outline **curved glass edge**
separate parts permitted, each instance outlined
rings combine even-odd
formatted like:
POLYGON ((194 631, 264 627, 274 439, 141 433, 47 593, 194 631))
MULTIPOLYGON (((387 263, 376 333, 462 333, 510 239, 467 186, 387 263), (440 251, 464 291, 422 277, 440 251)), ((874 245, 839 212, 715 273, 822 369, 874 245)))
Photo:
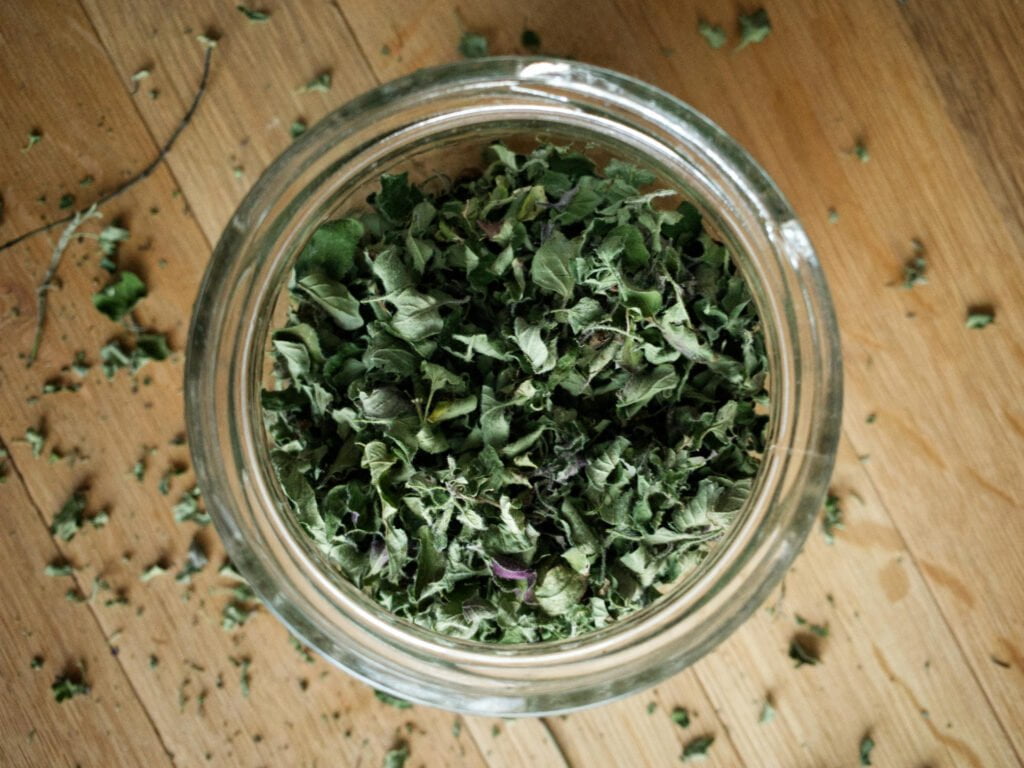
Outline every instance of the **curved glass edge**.
MULTIPOLYGON (((717 128, 672 97, 625 76, 576 64, 555 61, 545 71, 540 61, 500 60, 451 66, 414 75, 364 96, 329 117, 275 162, 240 207, 219 245, 203 284, 190 333, 186 381, 186 408, 199 477, 218 530, 240 567, 283 620, 335 658, 346 669, 374 685, 422 702, 472 712, 519 714, 562 711, 580 706, 579 696, 544 692, 539 695, 514 695, 510 685, 497 696, 453 697, 451 691, 423 688, 423 677, 402 675, 385 653, 375 660, 340 648, 285 598, 259 558, 253 558, 240 523, 231 514, 237 498, 244 498, 244 477, 221 488, 218 465, 224 456, 245 460, 234 441, 217 426, 223 420, 217 409, 233 405, 227 393, 239 378, 236 354, 226 374, 221 366, 224 323, 228 318, 213 301, 234 280, 243 279, 247 269, 231 274, 234 255, 252 247, 253 233, 272 218, 276 178, 294 173, 294 166, 309 168, 316 159, 310 149, 338 128, 339 118, 408 94, 423 99, 430 97, 421 90, 451 79, 482 79, 493 88, 496 76, 513 77, 533 68, 529 77, 556 76, 568 78, 557 84, 571 89, 582 71, 586 85, 616 82, 620 95, 631 107, 630 88, 641 90, 648 99, 646 109, 670 107, 676 111, 675 119, 688 119, 711 136, 711 145, 725 149, 726 166, 734 179, 755 183, 747 188, 769 219, 796 224, 780 193, 755 163, 717 128)), ((805 512, 790 529, 800 532, 776 547, 778 563, 787 564, 797 552, 819 507, 837 443, 841 392, 837 334, 823 277, 809 246, 796 249, 792 237, 780 246, 806 289, 794 298, 804 301, 807 314, 819 324, 810 328, 811 354, 834 363, 811 389, 817 393, 814 411, 827 416, 817 429, 818 445, 803 457, 803 497, 785 502, 805 512)), ((588 703, 630 693, 638 687, 651 684, 702 655, 709 646, 649 675, 590 687, 588 703)), ((775 567, 776 574, 748 591, 743 611, 732 611, 731 621, 720 626, 717 636, 730 631, 752 611, 783 572, 775 567)), ((264 239, 273 240, 273 233, 262 232, 264 239)))

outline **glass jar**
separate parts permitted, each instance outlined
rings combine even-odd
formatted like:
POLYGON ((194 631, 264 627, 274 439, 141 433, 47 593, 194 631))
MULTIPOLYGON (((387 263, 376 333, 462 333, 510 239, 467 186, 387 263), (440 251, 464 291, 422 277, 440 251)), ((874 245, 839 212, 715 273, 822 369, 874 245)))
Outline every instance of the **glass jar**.
POLYGON ((188 344, 186 379, 187 424, 199 485, 230 558, 265 603, 295 634, 346 671, 380 689, 415 702, 475 714, 510 716, 558 712, 616 699, 659 682, 700 658, 730 633, 765 599, 800 549, 825 495, 838 441, 841 406, 841 364, 836 323, 824 278, 807 236, 778 189, 751 157, 709 120, 669 94, 628 76, 571 61, 496 57, 425 70, 377 88, 337 110, 299 139, 267 169, 231 218, 208 267, 195 308, 188 344), (697 570, 653 604, 599 631, 573 639, 520 645, 487 644, 438 635, 390 615, 333 569, 298 526, 270 466, 259 397, 267 366, 268 335, 284 312, 287 276, 302 246, 320 222, 363 203, 381 173, 408 170, 416 181, 478 167, 483 147, 499 138, 514 147, 544 140, 580 147, 597 160, 614 156, 654 171, 661 186, 682 190, 703 212, 707 225, 730 247, 760 311, 770 360, 770 437, 752 493, 721 545, 697 570))

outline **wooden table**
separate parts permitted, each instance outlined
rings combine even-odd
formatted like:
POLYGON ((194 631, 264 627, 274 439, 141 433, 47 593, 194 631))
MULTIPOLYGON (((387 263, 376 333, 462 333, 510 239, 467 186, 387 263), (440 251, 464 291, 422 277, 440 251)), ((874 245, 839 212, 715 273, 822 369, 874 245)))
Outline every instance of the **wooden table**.
POLYGON ((139 324, 169 332, 175 355, 109 381, 98 371, 98 349, 120 330, 92 307, 89 296, 106 281, 94 240, 72 243, 57 274, 39 360, 26 368, 36 315, 35 296, 61 227, 0 253, 0 436, 9 455, 0 492, 1 627, 0 764, 47 766, 379 766, 387 749, 405 741, 412 766, 664 766, 676 764, 684 743, 701 734, 715 735, 709 766, 852 766, 864 735, 875 739, 874 764, 886 766, 1019 765, 1024 751, 1024 170, 1024 5, 1013 0, 811 0, 767 3, 774 29, 767 41, 734 53, 736 7, 726 0, 453 3, 449 0, 260 1, 269 22, 251 23, 230 2, 12 1, 0 4, 0 243, 59 215, 62 194, 78 210, 144 167, 179 123, 199 81, 204 51, 194 36, 207 29, 219 33, 207 90, 192 121, 152 175, 102 207, 103 224, 118 221, 131 230, 120 263, 143 274, 151 291, 135 313, 139 324), (847 521, 831 547, 816 529, 781 591, 712 655, 655 689, 606 707, 546 720, 492 721, 425 709, 396 710, 321 659, 306 661, 265 611, 231 633, 219 625, 232 583, 216 573, 221 551, 211 527, 198 532, 212 563, 189 587, 174 581, 196 526, 175 524, 169 508, 192 484, 190 473, 172 476, 169 496, 157 490, 164 471, 189 463, 182 444, 182 356, 191 304, 212 245, 245 191, 290 140, 289 125, 298 118, 311 122, 377 83, 454 57, 463 30, 484 33, 495 53, 518 52, 524 26, 540 33, 543 51, 605 65, 647 79, 695 105, 739 139, 771 173, 799 212, 825 266, 842 326, 846 373, 844 428, 835 484, 847 521), (109 508, 109 524, 65 542, 49 535, 50 520, 75 488, 87 484, 90 511, 109 508), (819 666, 795 668, 786 651, 798 614, 830 627, 819 666), (57 674, 82 660, 92 693, 57 704, 49 688, 57 674), (61 374, 79 349, 93 365, 77 392, 42 393, 44 382, 61 374), (928 283, 909 290, 898 287, 915 237, 924 245, 928 283), (713 52, 696 33, 699 15, 728 26, 731 47, 713 52), (969 305, 994 306, 996 323, 979 331, 964 328, 969 305), (329 92, 298 93, 296 88, 324 70, 333 74, 329 92), (88 595, 100 576, 112 586, 81 605, 64 600, 69 587, 88 595), (64 558, 77 568, 72 577, 46 577, 43 565, 64 558), (23 441, 27 427, 40 427, 47 440, 40 458, 23 441), (171 571, 143 584, 139 574, 156 561, 171 571), (678 705, 694 714, 686 730, 669 717, 678 705), (234 661, 251 660, 248 698, 234 661), (758 722, 766 695, 777 709, 774 721, 758 722), (851 152, 860 139, 871 154, 866 164, 851 152), (140 482, 131 471, 141 457, 147 470, 140 482), (79 459, 47 460, 52 449, 79 459), (43 138, 23 151, 33 129, 43 138))

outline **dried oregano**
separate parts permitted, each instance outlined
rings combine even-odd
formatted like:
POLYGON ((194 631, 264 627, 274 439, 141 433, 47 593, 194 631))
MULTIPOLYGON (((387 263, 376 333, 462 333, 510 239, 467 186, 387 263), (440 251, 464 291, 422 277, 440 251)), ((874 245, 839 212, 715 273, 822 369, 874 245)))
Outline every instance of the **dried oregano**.
POLYGON ((603 626, 657 599, 662 589, 701 562, 729 526, 748 495, 765 446, 766 358, 758 314, 726 248, 705 232, 698 209, 669 190, 650 190, 654 175, 613 159, 599 175, 592 159, 569 149, 545 145, 521 155, 499 144, 489 147, 484 171, 438 190, 412 185, 405 174, 382 176, 370 210, 325 223, 315 231, 294 265, 288 322, 271 336, 278 388, 262 392, 273 465, 300 524, 334 566, 386 609, 438 632, 488 641, 521 642, 568 637, 603 626))

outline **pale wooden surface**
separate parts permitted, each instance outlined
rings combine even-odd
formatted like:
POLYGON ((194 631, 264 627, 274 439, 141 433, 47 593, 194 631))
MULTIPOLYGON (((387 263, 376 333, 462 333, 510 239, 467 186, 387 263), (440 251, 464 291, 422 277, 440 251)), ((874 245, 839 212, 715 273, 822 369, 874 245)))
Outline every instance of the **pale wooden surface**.
MULTIPOLYGON (((218 626, 228 584, 209 567, 190 594, 169 575, 141 584, 138 573, 159 558, 179 568, 194 527, 175 525, 168 509, 192 478, 176 477, 170 497, 157 493, 157 480, 171 461, 186 462, 188 449, 169 443, 182 430, 181 357, 144 369, 153 381, 133 394, 127 375, 108 383, 94 367, 78 392, 31 397, 81 349, 91 359, 117 328, 92 308, 88 295, 105 279, 92 243, 71 246, 60 271, 40 359, 30 370, 19 357, 31 346, 36 286, 46 267, 56 232, 0 253, 0 438, 11 455, 0 494, 0 568, 5 594, 0 611, 0 765, 227 765, 376 766, 399 740, 411 747, 409 766, 659 766, 675 764, 687 739, 715 734, 709 766, 856 766, 859 739, 871 732, 876 766, 1008 766, 1024 756, 1024 383, 1024 54, 1024 5, 1003 1, 823 0, 766 3, 775 28, 768 41, 739 52, 709 50, 695 32, 698 14, 732 28, 737 8, 721 0, 476 3, 400 0, 258 3, 274 15, 267 24, 250 24, 229 2, 108 0, 0 2, 0 242, 56 215, 59 195, 72 191, 81 206, 147 163, 181 117, 200 75, 202 52, 193 35, 210 28, 221 33, 206 99, 174 150, 153 176, 102 209, 132 229, 121 260, 144 275, 151 289, 136 315, 183 347, 192 300, 213 242, 247 187, 290 140, 287 127, 299 115, 310 122, 376 83, 451 58, 462 30, 485 33, 494 53, 516 53, 524 25, 540 32, 544 51, 614 67, 662 86, 700 108, 748 147, 778 182, 804 221, 827 271, 842 327, 846 372, 844 435, 834 485, 843 498, 848 524, 830 548, 816 530, 780 593, 711 656, 651 692, 570 717, 510 722, 468 719, 420 707, 400 712, 376 702, 369 689, 318 660, 309 665, 289 646, 286 631, 264 613, 231 634, 218 626), (111 523, 64 543, 49 536, 48 522, 72 490, 88 482, 92 509, 109 506, 111 523), (84 593, 99 574, 128 596, 128 606, 67 603, 62 596, 73 580, 46 578, 42 566, 60 556, 74 563, 84 593), (831 625, 820 667, 794 669, 786 653, 796 614, 831 625), (55 673, 84 659, 92 693, 58 705, 48 690, 55 673), (88 455, 73 465, 36 460, 19 437, 42 421, 51 446, 88 455), (909 292, 895 287, 915 236, 927 246, 929 283, 909 292), (997 323, 981 332, 964 329, 966 307, 976 302, 996 306, 997 323), (296 88, 324 69, 334 74, 329 94, 296 94, 296 88), (231 658, 251 657, 252 694, 244 699, 231 658), (156 446, 143 484, 129 473, 145 446, 156 446), (778 711, 773 723, 758 724, 761 702, 769 692, 778 711), (697 713, 687 731, 668 718, 675 705, 697 713), (848 153, 858 137, 865 137, 872 159, 863 165, 848 153), (145 66, 154 74, 132 95, 129 76, 145 66), (32 128, 45 136, 30 152, 21 151, 32 128), (42 670, 29 669, 34 654, 46 658, 42 670)), ((204 532, 215 566, 221 553, 212 529, 204 532)))

